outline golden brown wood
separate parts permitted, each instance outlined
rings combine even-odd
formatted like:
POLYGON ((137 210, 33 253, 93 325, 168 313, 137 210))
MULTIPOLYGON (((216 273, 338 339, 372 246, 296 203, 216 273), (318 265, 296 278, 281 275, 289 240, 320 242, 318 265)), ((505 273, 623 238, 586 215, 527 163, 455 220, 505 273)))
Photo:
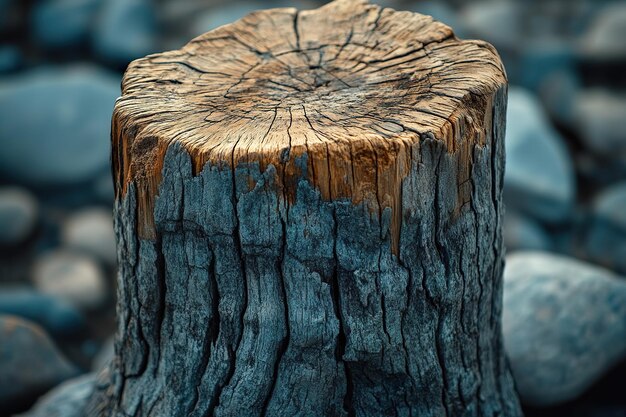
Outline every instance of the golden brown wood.
POLYGON ((495 50, 485 42, 459 40, 447 26, 427 16, 375 6, 362 1, 338 0, 316 10, 300 12, 291 8, 260 11, 198 37, 179 50, 152 55, 131 63, 122 83, 123 94, 114 109, 113 128, 113 160, 118 198, 132 181, 138 186, 141 237, 154 237, 152 213, 153 202, 159 182, 165 150, 172 141, 180 142, 191 153, 197 173, 207 161, 233 167, 242 162, 259 161, 262 170, 271 163, 277 168, 278 181, 288 199, 293 199, 295 179, 300 176, 297 159, 306 154, 307 177, 326 199, 349 198, 355 203, 366 202, 372 211, 392 208, 394 235, 399 229, 399 187, 411 164, 411 147, 427 135, 444 142, 449 152, 460 152, 459 202, 467 201, 471 150, 474 145, 482 145, 490 122, 493 94, 506 83, 505 74, 495 50))

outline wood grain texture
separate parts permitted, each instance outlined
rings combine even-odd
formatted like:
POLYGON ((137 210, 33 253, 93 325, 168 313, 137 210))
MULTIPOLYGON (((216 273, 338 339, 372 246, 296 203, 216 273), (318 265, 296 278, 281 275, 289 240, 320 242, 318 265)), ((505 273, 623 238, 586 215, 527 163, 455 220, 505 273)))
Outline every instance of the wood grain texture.
POLYGON ((153 55, 130 64, 113 117, 113 164, 117 195, 115 211, 119 263, 117 352, 88 407, 87 416, 449 416, 521 416, 502 346, 500 322, 503 253, 501 231, 506 79, 494 48, 482 42, 457 40, 448 27, 422 15, 385 9, 357 1, 336 1, 312 12, 281 9, 260 12, 196 38, 180 50, 153 55))

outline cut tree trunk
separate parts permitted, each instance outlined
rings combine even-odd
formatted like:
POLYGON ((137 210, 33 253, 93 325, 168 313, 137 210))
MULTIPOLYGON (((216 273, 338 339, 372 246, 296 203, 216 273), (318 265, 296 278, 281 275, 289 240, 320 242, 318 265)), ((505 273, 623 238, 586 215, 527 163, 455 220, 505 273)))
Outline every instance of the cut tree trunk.
POLYGON ((112 131, 119 266, 117 354, 89 405, 88 416, 521 416, 501 341, 502 251, 501 225, 506 76, 495 49, 483 42, 458 40, 447 26, 422 15, 347 0, 334 2, 316 10, 299 12, 290 8, 260 11, 194 39, 180 50, 152 55, 133 62, 127 70, 113 116, 112 131))

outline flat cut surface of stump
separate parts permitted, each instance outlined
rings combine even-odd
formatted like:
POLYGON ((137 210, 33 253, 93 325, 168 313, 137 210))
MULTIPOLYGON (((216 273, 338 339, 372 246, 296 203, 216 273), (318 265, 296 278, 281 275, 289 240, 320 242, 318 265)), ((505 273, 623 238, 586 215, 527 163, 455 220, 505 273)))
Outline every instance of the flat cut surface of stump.
MULTIPOLYGON (((305 176, 326 200, 344 198, 372 205, 372 210, 393 209, 393 231, 399 230, 400 183, 410 170, 411 147, 426 137, 444 142, 448 152, 461 152, 459 175, 469 176, 471 148, 485 144, 484 126, 490 126, 493 93, 507 83, 505 74, 495 50, 486 42, 458 40, 449 27, 421 14, 397 11, 357 1, 336 1, 317 10, 304 11, 288 8, 260 11, 198 37, 179 50, 157 54, 132 62, 124 78, 122 98, 117 102, 113 120, 113 159, 118 197, 125 194, 128 184, 135 181, 138 191, 141 237, 154 237, 152 209, 168 144, 178 142, 190 153, 196 174, 208 163, 233 168, 243 162, 258 162, 262 171, 269 164, 276 166, 277 180, 288 200, 293 200, 298 177, 305 176)), ((460 201, 468 201, 468 196, 460 195, 460 201)))

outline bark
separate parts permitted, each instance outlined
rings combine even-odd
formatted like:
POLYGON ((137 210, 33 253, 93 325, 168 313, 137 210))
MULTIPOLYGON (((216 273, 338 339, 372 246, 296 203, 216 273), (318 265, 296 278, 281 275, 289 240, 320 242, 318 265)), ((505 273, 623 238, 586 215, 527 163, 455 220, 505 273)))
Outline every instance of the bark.
POLYGON ((509 416, 521 415, 501 341, 502 255, 501 219, 506 95, 506 80, 497 54, 488 44, 457 40, 448 27, 418 14, 396 12, 359 2, 339 1, 306 13, 287 8, 260 12, 197 38, 181 50, 154 55, 134 62, 128 69, 113 117, 113 163, 117 194, 115 210, 119 265, 116 355, 88 406, 88 416, 509 416))

